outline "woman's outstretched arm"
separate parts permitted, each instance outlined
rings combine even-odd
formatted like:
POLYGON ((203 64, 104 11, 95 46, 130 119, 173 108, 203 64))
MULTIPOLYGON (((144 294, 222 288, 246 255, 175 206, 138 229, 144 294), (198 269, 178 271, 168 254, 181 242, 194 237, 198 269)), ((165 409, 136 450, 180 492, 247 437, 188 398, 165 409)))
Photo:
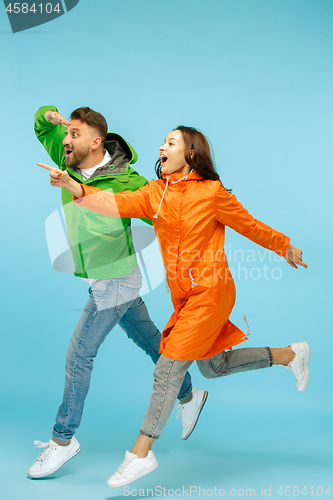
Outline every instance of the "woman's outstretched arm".
POLYGON ((266 225, 249 214, 249 213, 236 198, 235 195, 228 193, 221 184, 216 194, 217 216, 218 220, 254 242, 268 249, 275 251, 278 255, 283 256, 290 265, 295 268, 299 265, 306 268, 307 266, 302 260, 302 251, 298 248, 290 244, 290 238, 266 225))
POLYGON ((38 165, 50 171, 50 185, 63 188, 70 192, 74 197, 73 201, 78 205, 106 216, 134 218, 142 218, 151 219, 150 210, 150 206, 146 193, 148 184, 136 191, 126 191, 119 193, 114 193, 96 188, 88 185, 80 184, 70 177, 67 171, 61 171, 58 169, 42 163, 38 163, 38 165))

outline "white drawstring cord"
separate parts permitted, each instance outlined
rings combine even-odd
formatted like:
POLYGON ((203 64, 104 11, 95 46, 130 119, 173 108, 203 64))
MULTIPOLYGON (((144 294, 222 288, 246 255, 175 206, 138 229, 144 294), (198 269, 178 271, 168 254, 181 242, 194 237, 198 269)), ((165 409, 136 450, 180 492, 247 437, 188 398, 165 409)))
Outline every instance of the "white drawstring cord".
MULTIPOLYGON (((169 180, 169 176, 167 176, 167 180, 165 188, 163 193, 162 196, 158 211, 157 212, 157 213, 153 215, 153 218, 157 219, 159 214, 164 197, 166 191, 168 186, 169 180)), ((176 181, 172 181, 171 184, 174 184, 186 179, 187 179, 187 175, 184 176, 184 177, 176 181)))
POLYGON ((192 273, 191 275, 193 269, 191 268, 190 267, 188 271, 190 276, 191 282, 191 286, 193 289, 196 285, 197 287, 197 283, 194 282, 194 278, 192 277, 192 273))
POLYGON ((171 184, 174 184, 186 179, 187 179, 187 175, 184 176, 184 177, 176 181, 172 181, 171 184))
POLYGON ((158 218, 158 215, 160 211, 164 196, 168 186, 169 180, 169 175, 167 178, 166 185, 164 191, 162 195, 161 201, 157 212, 154 216, 153 214, 153 218, 158 218))
POLYGON ((248 324, 246 315, 243 315, 243 318, 246 323, 248 329, 247 332, 242 339, 243 340, 247 340, 248 336, 249 338, 250 332, 249 324, 248 324))

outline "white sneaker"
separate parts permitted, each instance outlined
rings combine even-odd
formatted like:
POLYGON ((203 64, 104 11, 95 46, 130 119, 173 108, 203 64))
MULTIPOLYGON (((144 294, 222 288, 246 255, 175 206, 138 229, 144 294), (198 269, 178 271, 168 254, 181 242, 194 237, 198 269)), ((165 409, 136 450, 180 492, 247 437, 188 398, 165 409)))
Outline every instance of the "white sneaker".
POLYGON ((177 418, 180 418, 180 413, 182 418, 182 424, 183 428, 182 439, 186 440, 190 436, 194 429, 207 398, 209 392, 198 389, 192 388, 192 399, 188 402, 184 404, 179 405, 180 409, 177 414, 177 418))
POLYGON ((295 354, 295 356, 289 363, 285 368, 289 369, 294 375, 296 379, 296 388, 301 392, 305 391, 308 385, 309 377, 309 369, 310 349, 308 344, 305 340, 304 342, 290 344, 291 349, 295 354))
POLYGON ((29 468, 28 475, 32 478, 41 478, 50 475, 60 468, 63 464, 80 452, 80 445, 73 436, 69 444, 64 446, 58 444, 51 439, 48 443, 43 443, 39 441, 34 441, 38 448, 44 448, 33 465, 29 468))
POLYGON ((158 463, 152 450, 151 449, 148 453, 147 457, 141 458, 134 454, 128 451, 126 451, 125 459, 121 465, 113 475, 108 479, 107 484, 110 488, 118 487, 126 485, 147 474, 153 471, 158 467, 158 463))

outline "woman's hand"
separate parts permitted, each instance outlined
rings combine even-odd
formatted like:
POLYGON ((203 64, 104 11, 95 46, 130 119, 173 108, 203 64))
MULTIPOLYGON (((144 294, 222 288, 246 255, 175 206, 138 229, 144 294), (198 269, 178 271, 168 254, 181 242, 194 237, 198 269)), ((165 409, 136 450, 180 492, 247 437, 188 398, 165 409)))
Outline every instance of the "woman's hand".
POLYGON ((293 267, 297 269, 298 267, 297 265, 303 266, 303 267, 307 268, 307 266, 302 260, 302 250, 292 245, 290 245, 290 246, 287 253, 284 257, 289 264, 293 267))
POLYGON ((84 192, 80 184, 70 177, 67 171, 62 171, 59 169, 48 165, 43 163, 37 163, 37 165, 50 171, 50 185, 63 188, 67 190, 76 197, 80 198, 84 196, 84 192))

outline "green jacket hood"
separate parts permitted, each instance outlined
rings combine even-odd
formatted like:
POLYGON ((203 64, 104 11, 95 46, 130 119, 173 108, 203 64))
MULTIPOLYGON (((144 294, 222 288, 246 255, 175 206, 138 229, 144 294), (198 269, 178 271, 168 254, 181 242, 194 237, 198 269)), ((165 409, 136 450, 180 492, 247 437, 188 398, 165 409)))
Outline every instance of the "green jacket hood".
MULTIPOLYGON (((138 158, 136 151, 134 149, 123 137, 116 133, 108 133, 106 138, 105 145, 105 149, 107 149, 111 156, 111 157, 119 151, 121 151, 126 154, 127 160, 130 164, 135 163, 138 158)), ((111 165, 116 165, 113 161, 111 165)))
MULTIPOLYGON (((136 162, 138 157, 136 152, 124 138, 118 134, 114 133, 108 133, 105 142, 104 147, 109 153, 111 157, 111 160, 97 169, 91 177, 91 179, 100 176, 111 176, 124 174, 128 174, 128 166, 131 164, 136 162)), ((73 168, 69 167, 66 169, 80 175, 80 169, 77 167, 73 168)), ((125 175, 122 180, 123 182, 127 182, 128 175, 125 175)))

